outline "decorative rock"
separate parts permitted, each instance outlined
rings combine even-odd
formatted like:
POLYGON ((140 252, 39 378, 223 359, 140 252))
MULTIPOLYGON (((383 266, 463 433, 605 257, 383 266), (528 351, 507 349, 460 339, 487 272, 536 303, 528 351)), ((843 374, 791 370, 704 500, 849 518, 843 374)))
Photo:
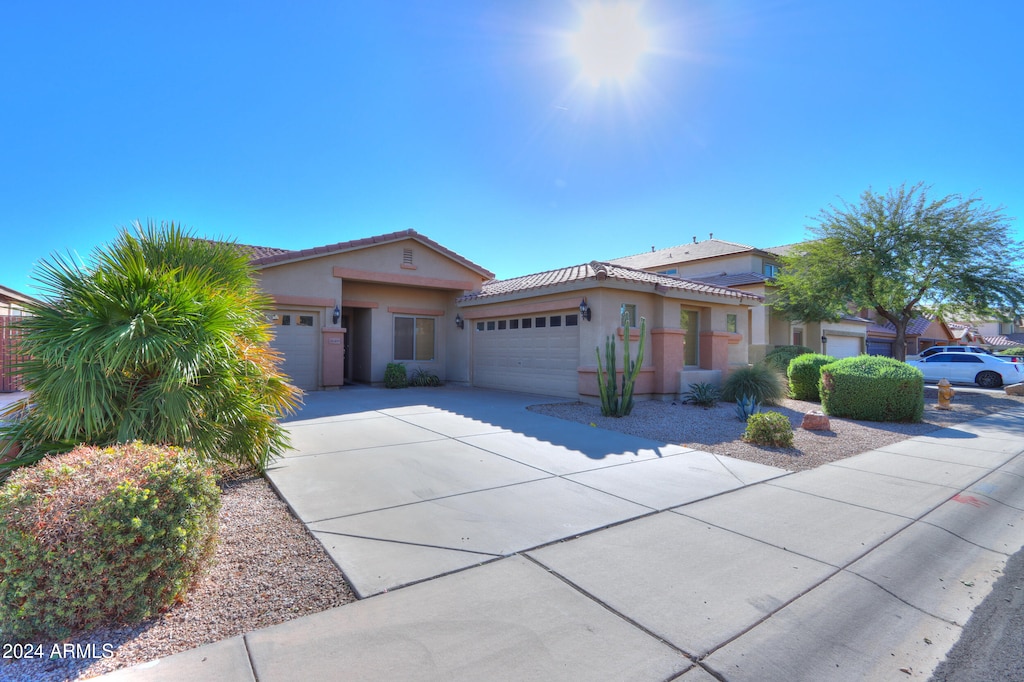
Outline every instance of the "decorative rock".
POLYGON ((1018 383, 1011 385, 1005 386, 1004 390, 1007 395, 1018 396, 1024 396, 1024 383, 1018 383))
POLYGON ((814 431, 825 431, 830 430, 830 423, 829 418, 821 411, 813 410, 806 413, 802 419, 801 428, 814 431))

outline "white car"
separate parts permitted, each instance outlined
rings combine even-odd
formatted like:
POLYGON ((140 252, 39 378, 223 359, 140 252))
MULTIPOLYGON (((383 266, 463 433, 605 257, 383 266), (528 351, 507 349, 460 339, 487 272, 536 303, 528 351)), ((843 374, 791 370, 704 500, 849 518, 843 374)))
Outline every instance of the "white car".
POLYGON ((908 364, 917 368, 922 372, 926 381, 938 381, 944 378, 953 383, 974 383, 987 388, 996 388, 1005 384, 1015 384, 1024 381, 1024 364, 1016 362, 1008 362, 986 354, 966 352, 940 352, 918 360, 908 361, 908 364))

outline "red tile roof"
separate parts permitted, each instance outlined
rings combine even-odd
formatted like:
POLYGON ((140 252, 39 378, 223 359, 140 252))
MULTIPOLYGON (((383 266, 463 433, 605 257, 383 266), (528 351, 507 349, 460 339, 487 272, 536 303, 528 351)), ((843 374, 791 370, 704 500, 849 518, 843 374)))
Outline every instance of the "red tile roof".
POLYGON ((763 284, 771 279, 759 273, 752 272, 744 273, 728 274, 724 273, 694 277, 690 277, 691 280, 722 287, 731 287, 756 284, 763 284))
POLYGON ((494 280, 484 283, 481 291, 468 294, 459 298, 459 302, 468 302, 503 295, 530 292, 588 280, 599 281, 611 280, 651 285, 655 289, 662 291, 668 290, 687 291, 696 293, 757 301, 764 300, 760 296, 738 290, 655 273, 605 262, 593 261, 589 263, 502 280, 494 280))
POLYGON ((334 244, 292 251, 280 250, 280 253, 272 253, 253 259, 252 264, 258 266, 267 266, 287 262, 365 248, 376 245, 408 239, 413 239, 431 248, 487 278, 493 278, 495 274, 488 270, 412 229, 342 242, 334 244))

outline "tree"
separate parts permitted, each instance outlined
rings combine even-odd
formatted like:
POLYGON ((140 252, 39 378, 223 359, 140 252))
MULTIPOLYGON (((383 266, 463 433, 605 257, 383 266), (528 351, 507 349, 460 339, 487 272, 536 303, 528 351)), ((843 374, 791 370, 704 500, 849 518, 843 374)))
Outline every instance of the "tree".
POLYGON ((792 319, 811 321, 836 321, 853 309, 870 308, 896 328, 894 353, 900 361, 906 358, 906 330, 908 322, 924 313, 942 316, 961 315, 1009 319, 1019 314, 1024 304, 1024 274, 1021 269, 1024 246, 1009 237, 1009 222, 1000 209, 991 209, 975 196, 948 195, 934 201, 926 196, 931 188, 920 183, 908 189, 905 185, 881 195, 866 189, 857 205, 842 202, 821 211, 811 231, 814 237, 783 258, 772 306, 792 319))
POLYGON ((252 465, 260 471, 289 444, 277 418, 297 407, 301 394, 279 370, 280 355, 269 346, 270 332, 264 313, 271 303, 259 290, 245 255, 231 245, 192 238, 174 225, 134 224, 134 230, 122 229, 113 243, 94 252, 89 268, 58 256, 39 264, 36 275, 49 301, 27 306, 30 315, 21 319, 21 351, 31 357, 19 367, 27 390, 31 392, 20 419, 0 429, 0 441, 21 444, 20 457, 0 467, 0 471, 33 462, 48 454, 68 451, 79 443, 103 445, 136 440, 187 447, 204 459, 252 465))

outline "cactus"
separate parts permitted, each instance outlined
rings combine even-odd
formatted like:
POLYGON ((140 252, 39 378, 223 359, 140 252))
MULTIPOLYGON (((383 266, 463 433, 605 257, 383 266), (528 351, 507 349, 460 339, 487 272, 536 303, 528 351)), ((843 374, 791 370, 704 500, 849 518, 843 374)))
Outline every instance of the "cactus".
POLYGON ((605 350, 607 370, 602 366, 600 349, 595 347, 598 363, 598 383, 602 415, 619 417, 629 415, 634 405, 633 392, 636 379, 639 374, 644 355, 646 330, 646 320, 640 317, 640 341, 637 357, 635 361, 630 358, 630 325, 628 317, 625 321, 624 332, 624 354, 623 361, 624 367, 620 394, 616 386, 616 374, 615 341, 613 337, 607 337, 605 350))
POLYGON ((744 395, 737 399, 735 411, 738 418, 746 423, 749 419, 749 417, 760 412, 760 405, 752 395, 744 395))

